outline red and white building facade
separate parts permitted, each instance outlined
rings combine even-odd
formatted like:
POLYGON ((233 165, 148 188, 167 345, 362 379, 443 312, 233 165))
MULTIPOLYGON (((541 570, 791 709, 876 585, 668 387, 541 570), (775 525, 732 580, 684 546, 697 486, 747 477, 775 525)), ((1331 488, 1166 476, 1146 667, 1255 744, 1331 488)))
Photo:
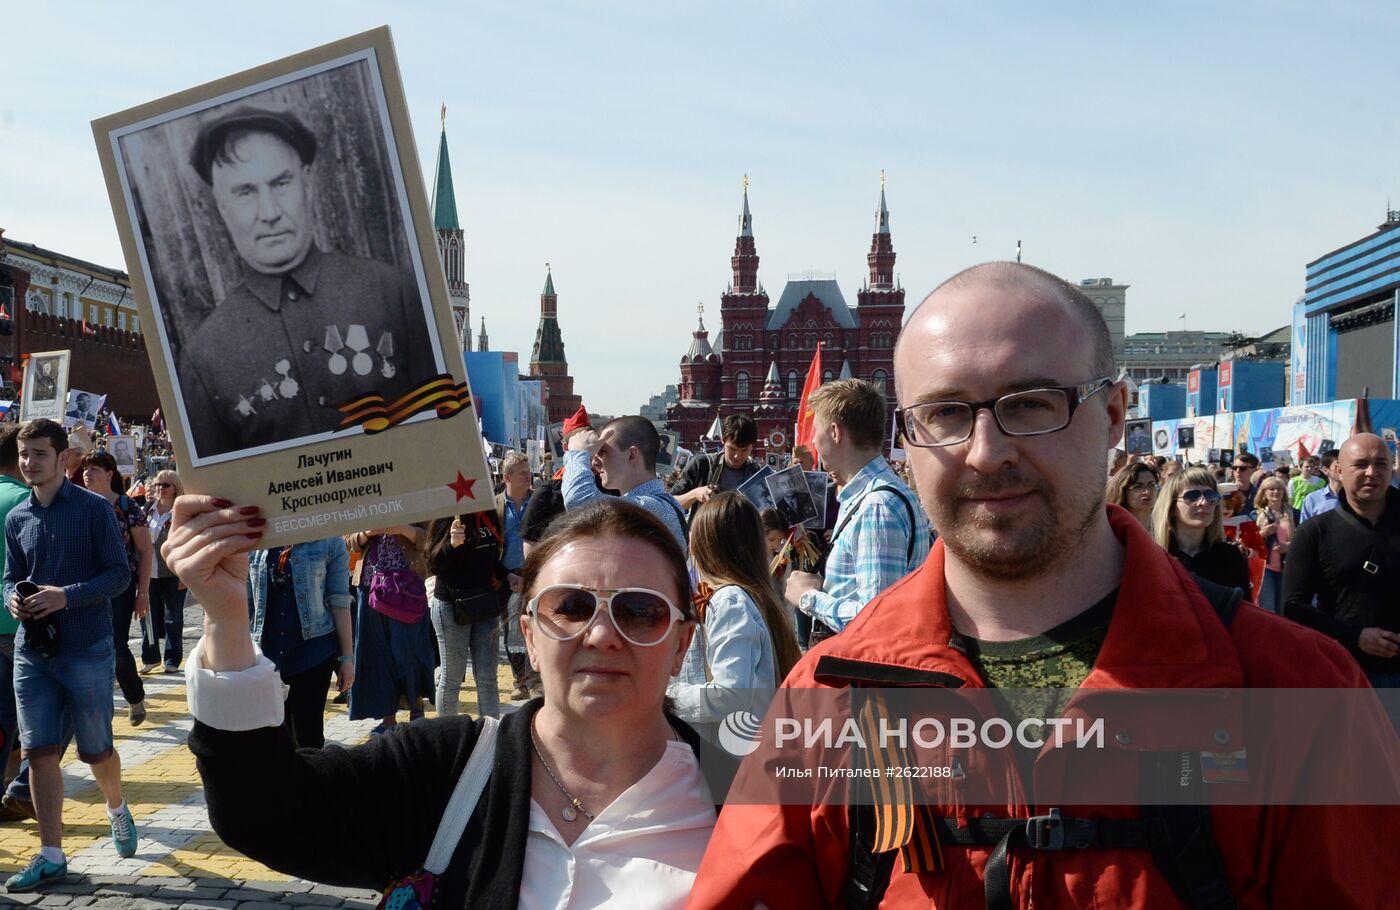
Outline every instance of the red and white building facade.
POLYGON ((712 343, 702 317, 680 365, 679 401, 667 410, 667 425, 680 434, 682 446, 696 449, 716 418, 748 412, 760 426, 759 452, 789 452, 800 394, 819 343, 822 349, 823 382, 842 377, 867 379, 884 389, 891 409, 894 405, 893 350, 904 319, 905 293, 894 277, 895 253, 892 244, 882 176, 875 230, 867 258, 869 273, 853 307, 849 306, 834 276, 811 274, 790 276, 775 307, 757 276, 759 264, 746 185, 732 265, 732 280, 720 303, 721 330, 712 343))

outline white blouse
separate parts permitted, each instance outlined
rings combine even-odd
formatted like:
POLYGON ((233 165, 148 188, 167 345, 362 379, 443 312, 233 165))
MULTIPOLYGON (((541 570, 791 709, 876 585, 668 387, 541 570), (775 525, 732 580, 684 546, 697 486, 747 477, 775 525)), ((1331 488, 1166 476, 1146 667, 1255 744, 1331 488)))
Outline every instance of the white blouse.
POLYGON ((671 741, 657 765, 594 818, 571 846, 565 843, 546 811, 532 799, 518 909, 523 910, 576 910, 606 906, 642 906, 659 910, 684 906, 716 820, 713 802, 692 750, 686 743, 671 741))

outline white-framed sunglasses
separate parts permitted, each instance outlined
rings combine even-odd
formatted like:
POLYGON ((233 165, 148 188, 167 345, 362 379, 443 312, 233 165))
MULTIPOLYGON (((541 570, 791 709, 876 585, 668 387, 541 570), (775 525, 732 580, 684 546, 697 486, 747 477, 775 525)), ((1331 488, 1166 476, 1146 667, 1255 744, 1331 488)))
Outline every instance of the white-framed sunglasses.
POLYGON ((642 588, 597 589, 575 584, 555 584, 543 588, 531 598, 526 607, 526 614, 532 617, 538 630, 547 637, 559 641, 573 640, 584 634, 604 607, 613 626, 624 640, 639 647, 655 646, 663 641, 677 622, 685 621, 686 617, 668 596, 658 591, 642 588))

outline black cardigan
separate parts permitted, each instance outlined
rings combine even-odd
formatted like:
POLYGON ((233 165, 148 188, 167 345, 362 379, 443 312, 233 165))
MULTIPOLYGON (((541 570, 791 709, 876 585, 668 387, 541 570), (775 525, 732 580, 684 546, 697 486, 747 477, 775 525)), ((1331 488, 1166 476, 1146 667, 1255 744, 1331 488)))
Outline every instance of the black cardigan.
POLYGON ((1237 546, 1225 540, 1220 540, 1193 556, 1181 552, 1174 541, 1170 551, 1189 571, 1203 578, 1221 585, 1240 588, 1244 592, 1246 600, 1254 601, 1248 563, 1244 554, 1237 546))
MULTIPOLYGON (((470 756, 480 729, 480 722, 466 715, 403 724, 361 746, 294 750, 286 726, 245 732, 221 731, 196 722, 187 742, 197 761, 212 827, 226 844, 273 869, 300 878, 333 885, 381 890, 389 883, 421 868, 453 789, 470 756)), ((491 776, 446 870, 437 881, 437 906, 512 909, 517 907, 527 839, 531 785, 530 719, 543 703, 537 698, 501 719, 491 776)), ((738 764, 700 739, 686 723, 667 715, 670 724, 697 755, 718 805, 738 764)))

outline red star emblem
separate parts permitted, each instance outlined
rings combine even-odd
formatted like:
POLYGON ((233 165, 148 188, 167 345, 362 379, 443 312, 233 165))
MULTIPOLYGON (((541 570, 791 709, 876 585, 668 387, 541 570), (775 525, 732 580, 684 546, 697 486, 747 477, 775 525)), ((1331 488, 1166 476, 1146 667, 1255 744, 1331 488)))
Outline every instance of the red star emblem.
POLYGON ((456 495, 456 501, 460 502, 464 498, 470 498, 472 495, 472 490, 476 480, 474 479, 466 479, 459 470, 455 481, 447 485, 456 495))

